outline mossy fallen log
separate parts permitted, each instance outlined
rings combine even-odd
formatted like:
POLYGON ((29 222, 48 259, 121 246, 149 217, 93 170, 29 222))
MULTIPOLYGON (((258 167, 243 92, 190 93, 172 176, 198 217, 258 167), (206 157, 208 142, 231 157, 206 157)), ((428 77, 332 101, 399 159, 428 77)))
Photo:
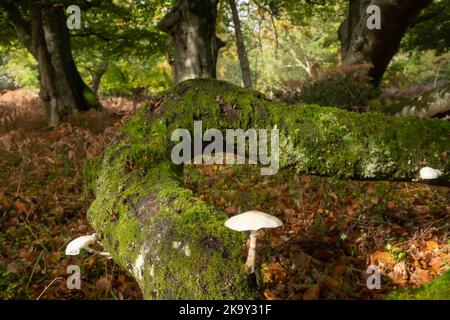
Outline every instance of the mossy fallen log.
POLYGON ((267 100, 262 94, 216 80, 190 80, 177 85, 162 96, 158 104, 141 109, 129 123, 125 124, 115 142, 106 149, 103 154, 86 168, 87 186, 96 196, 88 212, 89 221, 102 238, 105 249, 111 253, 117 263, 134 274, 146 299, 243 299, 260 298, 260 293, 248 281, 244 268, 245 254, 242 249, 246 235, 229 230, 223 225, 227 217, 199 199, 183 185, 182 166, 173 164, 170 155, 174 143, 170 139, 172 131, 181 127, 192 131, 194 120, 202 120, 204 129, 216 128, 222 131, 228 128, 272 128, 276 125, 280 131, 280 166, 302 173, 364 179, 413 179, 424 163, 445 172, 449 172, 450 123, 441 121, 409 117, 399 118, 368 113, 362 114, 315 106, 292 106, 267 100))

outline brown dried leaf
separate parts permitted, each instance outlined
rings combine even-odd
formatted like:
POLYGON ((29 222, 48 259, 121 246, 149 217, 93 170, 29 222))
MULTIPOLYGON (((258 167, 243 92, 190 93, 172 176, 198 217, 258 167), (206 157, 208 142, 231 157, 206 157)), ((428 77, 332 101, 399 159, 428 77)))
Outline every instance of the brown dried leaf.
POLYGON ((304 294, 303 295, 303 300, 318 300, 320 296, 320 286, 316 284, 308 288, 304 294))

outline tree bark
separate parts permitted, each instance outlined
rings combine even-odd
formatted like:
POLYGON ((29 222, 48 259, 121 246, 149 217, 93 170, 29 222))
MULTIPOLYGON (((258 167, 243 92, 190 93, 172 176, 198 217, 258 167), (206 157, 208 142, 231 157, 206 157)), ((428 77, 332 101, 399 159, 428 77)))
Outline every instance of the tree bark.
POLYGON ((34 56, 38 63, 40 87, 40 96, 45 104, 49 118, 50 126, 55 126, 68 115, 77 111, 86 111, 90 108, 100 109, 101 107, 96 97, 84 82, 79 74, 72 56, 70 38, 63 9, 59 6, 44 6, 34 5, 29 8, 30 24, 13 4, 6 2, 2 6, 7 11, 10 18, 15 27, 20 41, 34 56))
POLYGON ((46 42, 43 28, 42 15, 40 8, 34 6, 30 11, 31 25, 31 29, 33 44, 33 49, 38 65, 39 74, 40 94, 39 94, 46 107, 50 126, 54 126, 58 125, 60 118, 65 116, 67 114, 62 114, 64 107, 58 102, 57 95, 57 91, 54 80, 56 76, 56 73, 52 65, 50 55, 46 47, 46 42))
POLYGON ((371 65, 368 75, 377 87, 380 83, 382 78, 392 58, 398 52, 402 38, 407 30, 415 21, 423 9, 431 4, 433 0, 406 0, 402 1, 392 0, 349 0, 348 18, 342 23, 339 29, 339 36, 341 44, 341 49, 342 63, 345 65, 371 65), (378 5, 381 10, 381 29, 376 29, 370 30, 367 26, 367 20, 369 16, 366 12, 369 5, 378 5))
POLYGON ((223 225, 227 217, 193 195, 183 184, 182 167, 171 162, 171 148, 176 143, 169 140, 174 129, 185 128, 192 134, 194 120, 203 119, 203 131, 215 128, 223 133, 230 128, 273 128, 276 124, 280 132, 280 166, 298 173, 369 179, 413 179, 424 164, 449 173, 450 123, 441 120, 391 117, 369 113, 364 114, 317 106, 294 106, 267 100, 260 93, 216 80, 192 80, 181 83, 165 93, 154 107, 142 108, 131 122, 124 126, 120 136, 99 158, 86 167, 86 185, 96 196, 88 212, 88 218, 94 228, 100 235, 105 248, 121 266, 132 271, 147 299, 244 299, 261 297, 248 280, 245 268, 245 253, 242 248, 247 238, 245 234, 229 230, 223 225))
POLYGON ((248 58, 242 33, 242 30, 239 16, 235 0, 228 0, 232 15, 235 33, 238 56, 241 68, 244 87, 248 88, 252 88, 251 74, 249 61, 248 58))
POLYGON ((211 78, 216 78, 216 68, 218 53, 219 49, 225 44, 216 36, 215 30, 217 11, 217 0, 177 0, 174 4, 170 12, 160 21, 159 26, 161 30, 169 34, 174 48, 173 67, 175 84, 188 79, 211 78))

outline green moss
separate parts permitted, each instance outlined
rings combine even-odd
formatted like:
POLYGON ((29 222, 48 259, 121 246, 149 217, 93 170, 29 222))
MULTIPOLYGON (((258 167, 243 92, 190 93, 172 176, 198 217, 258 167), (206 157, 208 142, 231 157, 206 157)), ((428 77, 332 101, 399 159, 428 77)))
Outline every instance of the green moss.
POLYGON ((100 158, 101 157, 97 156, 90 159, 85 162, 83 170, 84 180, 84 186, 85 190, 89 193, 95 194, 95 188, 98 176, 99 167, 100 165, 100 158))
POLYGON ((145 281, 141 280, 141 287, 146 298, 171 299, 234 299, 256 297, 255 292, 249 289, 246 280, 241 251, 243 240, 241 234, 230 231, 224 227, 225 216, 214 211, 204 203, 194 198, 192 192, 179 187, 177 180, 172 178, 167 163, 162 163, 159 167, 148 170, 141 177, 138 170, 126 175, 118 172, 114 179, 110 176, 109 186, 93 203, 89 212, 91 222, 96 230, 100 230, 104 236, 105 248, 111 252, 116 262, 132 271, 140 253, 146 256, 142 271, 145 281), (189 248, 189 257, 184 253, 183 248, 189 248), (174 243, 180 242, 179 248, 175 248, 174 243))
POLYGON ((330 175, 348 178, 380 179, 411 179, 416 176, 423 162, 447 172, 450 168, 446 154, 449 150, 449 139, 450 125, 442 121, 429 119, 419 120, 413 117, 390 117, 377 114, 349 112, 335 108, 328 108, 312 105, 290 105, 266 100, 260 93, 248 90, 219 81, 203 80, 193 80, 182 83, 165 94, 161 117, 170 132, 177 127, 192 129, 194 120, 201 119, 203 123, 203 130, 210 128, 224 129, 229 128, 271 128, 276 124, 281 131, 281 166, 294 166, 298 172, 319 175, 330 175))
POLYGON ((181 180, 171 162, 166 160, 168 156, 168 135, 165 123, 158 119, 148 123, 144 109, 129 123, 123 127, 120 139, 106 150, 101 161, 101 169, 98 175, 96 199, 91 206, 88 215, 93 227, 102 234, 105 249, 111 252, 116 262, 134 272, 136 277, 144 276, 140 282, 145 298, 174 299, 233 299, 257 297, 257 293, 248 287, 241 251, 244 240, 241 234, 230 231, 224 227, 225 215, 216 212, 201 201, 194 198, 192 192, 181 187, 181 180), (141 255, 145 256, 143 267, 136 270, 141 255), (174 243, 182 243, 179 248, 174 248, 174 243), (188 248, 189 256, 184 253, 183 248, 188 248))
POLYGON ((382 112, 383 108, 383 106, 380 101, 376 99, 371 99, 373 100, 368 101, 368 111, 371 112, 382 112))
POLYGON ((334 74, 322 79, 312 82, 307 83, 302 89, 298 99, 307 103, 319 104, 323 106, 329 106, 347 108, 354 106, 364 105, 372 98, 377 95, 377 90, 366 81, 363 79, 353 79, 341 74, 334 74))
POLYGON ((398 290, 387 297, 387 299, 392 300, 450 300, 450 270, 443 275, 437 278, 431 282, 425 284, 417 288, 398 290))
POLYGON ((193 198, 190 193, 182 189, 169 191, 170 195, 166 193, 159 200, 163 203, 168 200, 167 196, 174 200, 165 205, 161 205, 159 213, 154 218, 149 226, 148 234, 156 235, 147 239, 146 244, 150 249, 147 255, 147 261, 152 265, 145 268, 144 275, 147 282, 145 296, 160 299, 174 298, 179 299, 239 299, 257 297, 256 293, 248 288, 241 249, 244 241, 241 234, 229 230, 224 227, 225 216, 216 212, 202 202, 193 198))

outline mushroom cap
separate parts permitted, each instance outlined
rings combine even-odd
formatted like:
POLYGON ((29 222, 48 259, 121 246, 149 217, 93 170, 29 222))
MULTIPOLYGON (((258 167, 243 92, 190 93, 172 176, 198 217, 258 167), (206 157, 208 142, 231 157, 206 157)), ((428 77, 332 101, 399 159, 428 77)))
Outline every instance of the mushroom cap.
POLYGON ((284 224, 276 217, 263 212, 257 211, 249 211, 232 217, 225 222, 225 226, 233 230, 238 231, 256 231, 262 228, 275 228, 284 224))
POLYGON ((420 178, 423 180, 436 179, 443 174, 440 170, 434 169, 430 167, 422 167, 420 171, 420 178))
POLYGON ((95 233, 91 235, 87 235, 79 237, 73 240, 67 245, 65 253, 67 255, 78 255, 80 252, 80 250, 85 248, 90 244, 95 242, 96 238, 96 234, 95 233))

